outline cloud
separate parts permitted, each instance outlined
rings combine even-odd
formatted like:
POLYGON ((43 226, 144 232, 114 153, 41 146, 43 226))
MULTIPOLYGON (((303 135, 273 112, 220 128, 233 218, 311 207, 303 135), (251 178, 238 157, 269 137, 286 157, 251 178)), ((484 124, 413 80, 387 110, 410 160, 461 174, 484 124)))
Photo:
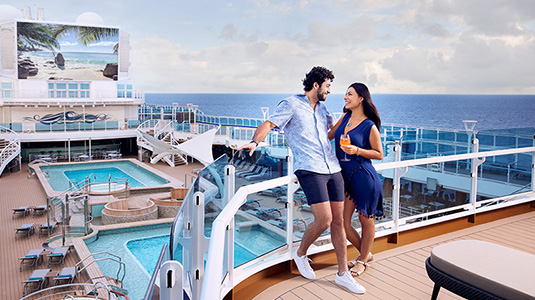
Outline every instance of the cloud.
MULTIPOLYGON (((153 36, 133 41, 132 50, 132 70, 136 72, 135 77, 145 91, 153 92, 263 93, 294 93, 302 90, 301 80, 306 72, 314 65, 326 66, 335 72, 332 93, 344 93, 348 85, 355 81, 365 82, 374 93, 535 93, 533 65, 535 65, 535 16, 530 16, 528 1, 459 1, 376 1, 368 0, 361 2, 334 0, 327 5, 315 0, 302 1, 294 5, 286 5, 284 1, 259 0, 252 2, 256 19, 243 23, 237 19, 210 25, 215 37, 206 46, 193 48, 187 43, 174 42, 167 38, 153 36), (288 22, 287 18, 292 18, 294 26, 282 34, 276 22, 288 22), (278 5, 290 13, 282 18, 271 18, 278 5), (299 6, 307 13, 299 12, 299 6), (260 24, 254 23, 261 18, 260 24)), ((231 9, 239 9, 235 3, 231 9)))
POLYGON ((315 46, 326 47, 354 45, 357 45, 368 42, 374 38, 377 26, 376 21, 368 16, 362 15, 343 23, 335 24, 330 24, 320 19, 312 21, 308 27, 307 41, 315 46))
POLYGON ((118 43, 116 42, 109 41, 105 42, 102 42, 92 43, 87 46, 94 47, 112 47, 116 45, 118 43))

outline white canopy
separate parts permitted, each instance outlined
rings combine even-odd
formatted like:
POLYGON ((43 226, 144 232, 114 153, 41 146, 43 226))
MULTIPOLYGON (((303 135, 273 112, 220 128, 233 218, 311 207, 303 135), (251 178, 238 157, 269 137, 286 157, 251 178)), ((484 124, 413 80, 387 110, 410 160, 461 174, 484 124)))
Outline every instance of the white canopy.
POLYGON ((157 155, 151 159, 151 163, 154 164, 164 157, 175 153, 187 155, 195 158, 206 166, 213 162, 212 146, 215 135, 219 127, 212 129, 185 142, 178 145, 172 145, 164 142, 142 131, 137 131, 142 134, 143 138, 153 147, 153 153, 157 155))

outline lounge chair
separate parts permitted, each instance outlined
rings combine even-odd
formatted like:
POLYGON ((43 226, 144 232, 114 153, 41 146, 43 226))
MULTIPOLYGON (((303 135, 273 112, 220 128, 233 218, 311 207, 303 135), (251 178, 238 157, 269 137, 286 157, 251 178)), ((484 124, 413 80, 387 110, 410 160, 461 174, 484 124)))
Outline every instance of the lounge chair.
POLYGON ((49 266, 53 264, 63 264, 66 255, 69 250, 69 247, 58 247, 53 250, 51 254, 47 255, 48 260, 47 261, 47 266, 49 266))
POLYGON ((257 165, 253 165, 253 168, 248 170, 249 171, 238 172, 235 174, 239 177, 244 177, 249 175, 253 175, 256 174, 261 171, 262 167, 262 166, 257 165))
POLYGON ((459 240, 439 245, 433 248, 430 256, 426 261, 426 270, 431 280, 435 283, 431 299, 436 299, 440 289, 442 287, 462 297, 469 299, 535 299, 535 285, 533 281, 533 270, 535 270, 535 255, 488 242, 475 240, 459 240))
POLYGON ((35 230, 35 224, 33 223, 26 223, 28 224, 23 224, 19 227, 16 230, 15 235, 15 239, 17 239, 17 236, 20 234, 24 236, 29 236, 33 234, 35 230))
POLYGON ((280 188, 270 188, 272 189, 267 189, 256 193, 259 195, 264 195, 274 197, 278 197, 283 195, 283 190, 280 188))
POLYGON ((29 214, 29 207, 27 206, 19 206, 21 207, 11 209, 13 210, 13 212, 12 219, 19 215, 22 217, 23 217, 29 214))
POLYGON ((312 212, 311 206, 307 204, 303 204, 299 206, 298 209, 299 210, 307 212, 312 212))
POLYGON ((256 204, 256 207, 260 207, 260 202, 258 202, 262 200, 263 199, 249 199, 251 200, 247 200, 240 208, 243 210, 247 210, 254 209, 256 204))
POLYGON ((70 284, 73 283, 76 277, 77 273, 77 267, 64 267, 62 269, 57 277, 53 278, 54 282, 54 285, 70 284))
MULTIPOLYGON (((282 229, 286 229, 287 221, 286 222, 286 217, 280 217, 276 219, 278 220, 268 220, 267 222, 282 229)), ((306 230, 307 225, 305 221, 305 219, 295 218, 293 220, 293 225, 299 228, 300 224, 301 225, 305 228, 302 230, 306 230)))
POLYGON ((275 208, 258 207, 254 210, 248 210, 244 211, 263 220, 275 219, 275 218, 283 216, 280 210, 275 208))
POLYGON ((43 215, 47 210, 47 205, 39 205, 41 206, 37 206, 33 208, 33 215, 43 215))
POLYGON ((46 231, 48 233, 53 233, 55 227, 58 223, 54 221, 51 222, 47 222, 39 226, 38 236, 41 236, 42 232, 42 231, 46 231))
POLYGON ((22 271, 24 265, 34 266, 41 263, 42 257, 41 255, 44 250, 45 249, 31 249, 33 250, 29 250, 27 254, 23 257, 19 257, 20 262, 20 266, 19 271, 22 271))
POLYGON ((265 179, 269 178, 270 176, 271 171, 270 168, 266 167, 262 167, 258 173, 244 176, 245 179, 249 181, 265 179))
POLYGON ((42 289, 45 287, 45 280, 48 273, 51 272, 51 269, 37 269, 39 270, 34 270, 30 276, 29 276, 28 280, 22 281, 23 285, 23 295, 26 295, 28 293, 42 289))

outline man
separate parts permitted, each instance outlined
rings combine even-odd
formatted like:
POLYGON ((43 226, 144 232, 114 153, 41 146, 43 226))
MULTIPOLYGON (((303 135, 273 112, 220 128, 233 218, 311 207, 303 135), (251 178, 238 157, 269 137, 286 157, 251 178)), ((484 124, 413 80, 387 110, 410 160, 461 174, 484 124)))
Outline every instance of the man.
POLYGON ((272 129, 276 127, 282 129, 294 156, 294 167, 295 173, 311 207, 314 217, 314 222, 308 226, 303 236, 302 241, 298 249, 291 254, 302 276, 308 279, 315 279, 315 274, 309 263, 309 259, 306 255, 309 246, 326 230, 331 226, 331 236, 338 263, 338 271, 336 275, 335 282, 355 293, 361 294, 365 292, 365 288, 356 282, 348 270, 346 236, 343 226, 343 217, 344 185, 340 166, 327 135, 328 130, 333 123, 333 119, 322 102, 330 92, 330 87, 334 76, 331 71, 323 67, 314 67, 305 77, 303 81, 305 93, 289 97, 281 101, 273 115, 258 127, 251 142, 243 146, 238 150, 249 149, 252 156, 259 142, 263 140, 272 129))

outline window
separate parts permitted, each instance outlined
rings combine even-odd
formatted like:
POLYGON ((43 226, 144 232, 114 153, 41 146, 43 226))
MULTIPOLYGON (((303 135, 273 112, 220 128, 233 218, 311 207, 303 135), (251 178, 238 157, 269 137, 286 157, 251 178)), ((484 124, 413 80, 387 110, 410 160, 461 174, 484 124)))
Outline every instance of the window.
POLYGON ((48 93, 49 98, 90 98, 90 84, 82 82, 49 82, 48 85, 49 92, 48 93))
POLYGON ((13 96, 13 86, 11 82, 2 82, 0 86, 1 96, 3 98, 12 98, 13 96))
POLYGON ((120 98, 132 98, 133 96, 133 85, 131 84, 117 84, 117 97, 120 98))

